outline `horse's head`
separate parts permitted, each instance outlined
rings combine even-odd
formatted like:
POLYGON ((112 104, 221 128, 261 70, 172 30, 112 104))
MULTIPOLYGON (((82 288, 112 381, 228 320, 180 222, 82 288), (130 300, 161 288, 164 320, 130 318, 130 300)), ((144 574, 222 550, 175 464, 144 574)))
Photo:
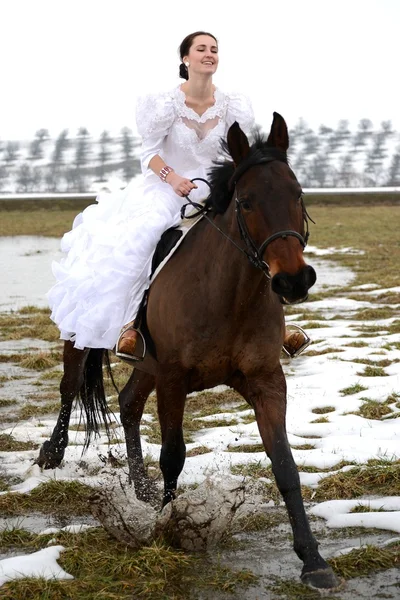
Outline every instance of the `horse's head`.
POLYGON ((294 303, 306 300, 309 288, 316 282, 316 274, 313 268, 304 262, 303 251, 308 235, 307 213, 303 201, 301 187, 287 161, 286 153, 289 146, 289 138, 285 119, 275 112, 270 133, 267 142, 258 137, 252 147, 238 124, 234 123, 228 131, 227 145, 234 162, 235 169, 230 184, 235 186, 235 199, 238 222, 242 237, 248 248, 253 249, 268 266, 271 279, 272 290, 278 294, 284 303, 294 303))

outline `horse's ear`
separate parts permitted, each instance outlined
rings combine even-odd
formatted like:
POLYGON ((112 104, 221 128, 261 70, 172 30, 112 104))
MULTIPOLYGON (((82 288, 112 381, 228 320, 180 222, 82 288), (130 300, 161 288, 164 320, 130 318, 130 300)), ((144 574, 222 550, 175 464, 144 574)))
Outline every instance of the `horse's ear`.
POLYGON ((273 121, 271 126, 271 130, 267 142, 267 146, 276 148, 284 152, 288 151, 289 145, 289 138, 287 126, 285 120, 279 113, 275 112, 273 114, 273 121))
POLYGON ((236 167, 246 156, 247 156, 250 150, 250 146, 247 137, 240 127, 237 121, 235 121, 228 130, 227 139, 228 149, 236 167))

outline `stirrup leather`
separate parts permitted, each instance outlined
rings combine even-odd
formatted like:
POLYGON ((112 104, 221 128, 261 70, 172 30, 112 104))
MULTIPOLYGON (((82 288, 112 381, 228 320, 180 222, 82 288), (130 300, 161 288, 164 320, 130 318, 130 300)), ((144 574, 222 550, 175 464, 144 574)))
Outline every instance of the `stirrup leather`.
POLYGON ((289 331, 291 327, 292 328, 299 331, 304 335, 305 339, 304 343, 293 353, 291 353, 286 349, 284 344, 282 348, 285 354, 290 358, 295 358, 299 356, 311 343, 311 339, 308 335, 300 326, 290 323, 290 324, 287 328, 289 331))
POLYGON ((128 326, 124 328, 121 332, 115 347, 114 351, 116 356, 121 359, 139 362, 144 360, 146 352, 146 342, 144 337, 141 331, 137 329, 132 325, 128 325, 128 326), (141 356, 137 356, 133 354, 127 354, 118 350, 119 346, 119 342, 124 333, 129 330, 132 330, 136 332, 139 338, 140 335, 142 343, 142 352, 141 356))

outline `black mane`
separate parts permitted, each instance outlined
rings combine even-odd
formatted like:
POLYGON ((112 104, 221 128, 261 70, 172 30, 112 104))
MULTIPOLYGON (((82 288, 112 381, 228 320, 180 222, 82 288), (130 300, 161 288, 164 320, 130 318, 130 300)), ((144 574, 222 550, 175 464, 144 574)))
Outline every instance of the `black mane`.
MULTIPOLYGON (((205 207, 212 210, 216 214, 223 214, 227 209, 232 198, 235 181, 250 167, 267 162, 278 160, 287 164, 289 163, 285 152, 269 146, 262 134, 257 132, 254 137, 254 141, 250 148, 249 155, 236 167, 231 159, 215 161, 213 166, 208 173, 208 179, 211 186, 211 192, 206 201, 205 207)), ((222 139, 221 144, 223 154, 230 156, 227 142, 222 139)))

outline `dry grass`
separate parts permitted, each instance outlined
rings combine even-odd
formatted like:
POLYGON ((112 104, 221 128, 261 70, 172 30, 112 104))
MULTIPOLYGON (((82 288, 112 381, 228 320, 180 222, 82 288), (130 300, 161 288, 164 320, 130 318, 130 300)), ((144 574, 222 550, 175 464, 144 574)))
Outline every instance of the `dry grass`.
POLYGON ((21 407, 18 412, 18 419, 25 420, 35 417, 51 414, 58 413, 61 405, 59 401, 54 401, 47 403, 39 405, 35 404, 28 403, 21 407))
POLYGON ((354 467, 347 471, 342 471, 327 477, 320 481, 315 492, 315 500, 318 501, 336 499, 347 499, 356 498, 367 494, 392 495, 397 495, 400 488, 400 461, 390 462, 385 462, 382 464, 354 467))
POLYGON ((292 444, 291 447, 294 450, 311 450, 316 448, 316 446, 312 444, 306 443, 304 444, 298 445, 296 446, 292 444))
POLYGON ((50 368, 54 367, 61 362, 62 358, 61 354, 56 352, 40 352, 36 354, 31 354, 19 362, 19 365, 24 368, 41 371, 50 368))
POLYGON ((26 338, 37 339, 50 342, 58 341, 60 336, 59 331, 55 324, 49 318, 49 310, 31 306, 17 312, 7 313, 0 315, 0 340, 18 340, 26 338))
POLYGON ((20 441, 15 439, 12 435, 8 434, 0 434, 0 451, 4 452, 5 451, 10 452, 19 451, 23 451, 35 449, 39 448, 39 444, 29 441, 20 441))
POLYGON ((336 410, 335 407, 329 406, 324 406, 326 407, 313 408, 311 412, 315 414, 324 414, 332 412, 336 410))
POLYGON ((333 207, 323 206, 312 206, 312 216, 318 225, 312 227, 310 243, 320 248, 334 247, 350 247, 364 250, 365 254, 357 256, 347 253, 334 256, 335 260, 348 267, 356 273, 356 280, 352 285, 358 285, 368 283, 374 283, 381 287, 392 287, 398 285, 399 280, 398 267, 400 260, 400 246, 398 242, 398 224, 400 220, 400 206, 373 206, 367 205, 354 207, 341 205, 333 207), (357 227, 354 227, 355 214, 357 219, 357 227))
POLYGON ((392 411, 389 405, 393 402, 389 400, 382 402, 380 402, 366 398, 360 398, 364 402, 359 409, 352 414, 358 415, 368 419, 379 420, 384 416, 390 414, 392 411))
POLYGON ((228 451, 231 452, 241 452, 248 453, 265 452, 265 449, 262 443, 256 443, 252 444, 232 445, 228 445, 228 451))
POLYGON ((321 417, 312 421, 309 422, 315 424, 329 423, 329 419, 326 417, 321 417))
POLYGON ((382 367, 376 366, 371 366, 369 365, 365 367, 364 371, 356 373, 358 374, 356 375, 367 377, 381 377, 388 376, 388 375, 382 367))
POLYGON ((61 237, 66 231, 70 230, 74 219, 79 209, 71 207, 69 210, 59 210, 55 204, 55 209, 51 211, 51 207, 43 208, 39 207, 25 210, 2 210, 0 221, 0 236, 33 235, 39 235, 51 237, 61 237))
POLYGON ((239 518, 234 521, 233 528, 235 533, 244 532, 248 532, 263 531, 287 522, 287 513, 276 509, 272 509, 266 513, 259 513, 255 512, 239 518))
POLYGON ((381 320, 391 318, 397 315, 399 311, 395 308, 387 306, 389 307, 364 308, 358 311, 354 314, 350 316, 352 320, 359 320, 363 321, 372 320, 381 320))
MULTIPOLYGON (((316 349, 306 349, 304 355, 311 356, 317 356, 334 353, 335 354, 344 350, 343 348, 339 348, 329 347, 320 350, 316 349)), ((307 325, 303 327, 307 330, 307 325)))
POLYGON ((206 446, 201 445, 194 448, 186 452, 186 457, 191 457, 206 454, 212 452, 212 450, 206 446))

